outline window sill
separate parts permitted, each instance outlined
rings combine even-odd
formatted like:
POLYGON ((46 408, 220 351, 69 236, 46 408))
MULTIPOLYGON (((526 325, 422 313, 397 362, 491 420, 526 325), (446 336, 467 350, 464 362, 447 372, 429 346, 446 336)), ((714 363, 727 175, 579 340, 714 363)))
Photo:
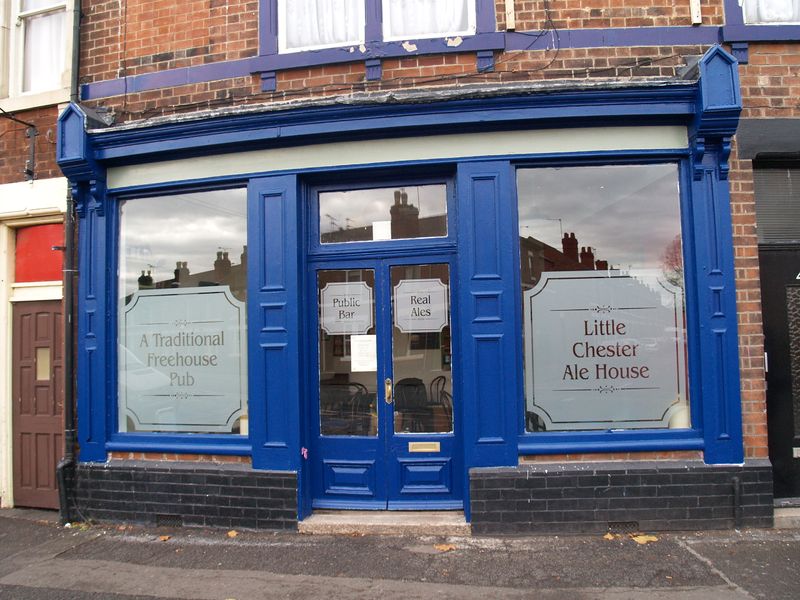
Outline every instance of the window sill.
POLYGON ((282 54, 265 54, 253 59, 251 65, 253 72, 262 71, 272 71, 317 66, 335 63, 354 62, 373 59, 402 58, 434 53, 469 52, 492 50, 502 50, 505 46, 505 32, 489 32, 467 36, 439 37, 400 41, 368 42, 366 44, 316 50, 301 51, 282 54))
POLYGON ((252 447, 248 436, 217 436, 198 434, 187 434, 138 433, 134 434, 115 434, 112 439, 106 443, 106 450, 118 452, 154 452, 182 454, 250 456, 252 447))
POLYGON ((70 92, 69 88, 48 91, 9 97, 0 99, 0 108, 8 112, 16 112, 41 107, 55 105, 69 101, 70 97, 70 92))
POLYGON ((626 452, 703 450, 705 446, 701 433, 696 430, 685 429, 681 430, 642 430, 583 432, 557 432, 525 433, 518 437, 518 455, 540 455, 626 452))

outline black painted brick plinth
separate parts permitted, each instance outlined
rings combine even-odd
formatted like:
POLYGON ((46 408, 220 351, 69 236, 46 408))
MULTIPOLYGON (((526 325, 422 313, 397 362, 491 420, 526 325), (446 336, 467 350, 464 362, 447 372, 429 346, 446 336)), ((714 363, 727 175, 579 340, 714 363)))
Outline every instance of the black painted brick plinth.
POLYGON ((634 528, 644 531, 727 529, 738 527, 773 527, 772 469, 768 460, 759 460, 740 465, 707 465, 699 461, 606 462, 580 463, 533 463, 507 468, 477 468, 470 471, 471 520, 473 534, 510 533, 528 534, 551 533, 596 533, 616 529, 634 528), (739 483, 739 506, 735 502, 736 479, 739 483))
POLYGON ((106 463, 79 463, 75 473, 73 497, 77 511, 72 511, 73 517, 110 522, 128 522, 148 524, 181 524, 189 526, 266 529, 297 529, 297 478, 294 472, 259 471, 240 464, 211 465, 206 463, 119 460, 106 463))

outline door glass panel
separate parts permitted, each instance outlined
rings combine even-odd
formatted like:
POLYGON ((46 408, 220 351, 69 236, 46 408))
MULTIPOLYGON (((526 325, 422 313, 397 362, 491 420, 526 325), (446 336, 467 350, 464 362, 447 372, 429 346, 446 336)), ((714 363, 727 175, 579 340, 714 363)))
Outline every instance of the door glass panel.
POLYGON ((36 350, 36 377, 37 381, 50 380, 50 347, 38 347, 36 350))
POLYGON ((392 352, 394 383, 394 429, 396 433, 444 433, 453 431, 453 409, 450 338, 449 271, 448 264, 391 266, 393 331, 392 352))
POLYGON ((332 243, 355 242, 447 236, 447 215, 446 186, 442 184, 408 186, 400 188, 378 188, 325 192, 319 193, 319 211, 320 243, 332 243))
POLYGON ((350 270, 323 270, 318 272, 319 350, 320 431, 322 435, 359 436, 377 436, 377 361, 374 300, 374 272, 371 268, 350 270))

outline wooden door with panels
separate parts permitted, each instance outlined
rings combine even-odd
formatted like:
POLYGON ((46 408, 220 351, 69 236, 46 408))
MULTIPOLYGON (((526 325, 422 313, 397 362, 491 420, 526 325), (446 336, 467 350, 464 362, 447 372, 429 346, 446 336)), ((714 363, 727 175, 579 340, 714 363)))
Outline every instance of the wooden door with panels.
POLYGON ((62 302, 49 300, 17 303, 13 305, 12 354, 12 384, 13 492, 15 506, 57 509, 59 504, 56 476, 56 466, 63 453, 63 405, 64 401, 63 374, 62 302))

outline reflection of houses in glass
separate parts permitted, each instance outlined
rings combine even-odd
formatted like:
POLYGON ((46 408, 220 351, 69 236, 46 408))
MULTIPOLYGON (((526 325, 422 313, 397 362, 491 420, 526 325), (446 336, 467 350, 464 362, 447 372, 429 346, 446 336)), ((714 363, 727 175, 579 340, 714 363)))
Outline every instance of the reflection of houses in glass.
POLYGON ((541 273, 556 271, 572 271, 609 270, 608 261, 595 259, 594 250, 590 247, 581 247, 579 252, 579 243, 574 233, 565 233, 562 239, 562 250, 557 249, 543 242, 532 237, 520 237, 521 278, 523 290, 533 288, 541 277, 541 273))
POLYGON ((184 261, 176 261, 176 265, 171 278, 154 281, 151 270, 143 271, 137 281, 139 290, 214 286, 223 285, 229 286, 234 296, 243 301, 246 297, 247 277, 247 246, 245 245, 241 254, 239 264, 233 264, 227 251, 217 251, 213 270, 196 273, 191 273, 188 263, 184 261))
MULTIPOLYGON (((394 202, 390 207, 389 216, 391 239, 403 239, 427 237, 440 237, 447 231, 447 214, 432 215, 420 218, 420 207, 409 202, 408 193, 402 189, 394 190, 394 202)), ((354 227, 349 226, 349 219, 345 219, 346 223, 345 227, 338 226, 336 230, 321 233, 320 239, 321 243, 336 243, 366 241, 374 241, 375 237, 374 224, 354 227)), ((337 226, 337 221, 333 216, 327 215, 332 226, 337 226)))

